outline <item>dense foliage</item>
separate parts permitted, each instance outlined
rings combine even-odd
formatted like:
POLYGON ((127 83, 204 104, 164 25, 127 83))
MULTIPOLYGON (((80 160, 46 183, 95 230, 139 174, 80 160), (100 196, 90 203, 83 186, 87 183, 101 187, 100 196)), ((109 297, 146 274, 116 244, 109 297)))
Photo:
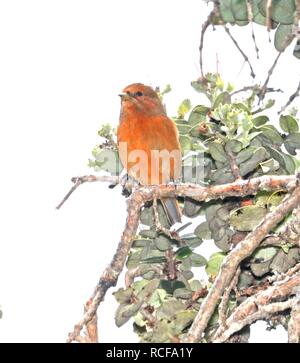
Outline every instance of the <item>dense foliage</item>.
MULTIPOLYGON (((146 205, 141 213, 140 227, 127 260, 128 276, 133 280, 128 288, 122 288, 114 293, 119 305, 115 318, 117 326, 121 326, 132 318, 135 331, 142 342, 175 342, 183 339, 216 275, 224 257, 230 251, 256 226, 267 213, 280 203, 285 194, 281 191, 271 193, 262 191, 254 197, 237 197, 199 203, 189 199, 180 200, 184 215, 194 220, 199 216, 193 233, 185 233, 186 224, 177 230, 181 237, 180 241, 171 238, 157 230, 154 220, 152 204, 146 205), (207 260, 196 249, 206 240, 216 245, 219 250, 207 260), (208 279, 203 282, 199 277, 199 270, 204 268, 208 279)), ((218 74, 208 74, 203 78, 191 83, 196 92, 206 95, 207 102, 192 107, 190 101, 186 99, 179 105, 177 116, 173 118, 179 131, 181 146, 184 153, 183 170, 184 182, 211 185, 229 183, 239 178, 248 179, 256 176, 293 174, 299 164, 296 158, 296 152, 300 147, 300 137, 298 121, 295 110, 276 119, 267 115, 274 104, 274 100, 269 100, 264 104, 257 105, 257 91, 253 90, 244 98, 237 99, 231 84, 225 84, 218 74)), ((268 277, 276 272, 284 272, 300 261, 299 248, 282 238, 278 243, 259 247, 252 256, 243 262, 237 288, 241 294, 245 288, 263 283, 268 277)), ((122 168, 118 160, 115 138, 115 130, 106 124, 99 132, 101 143, 93 151, 93 157, 88 164, 97 171, 101 170, 113 174, 119 174, 122 168)), ((209 341, 211 335, 217 327, 218 315, 217 309, 206 331, 206 340, 209 341)), ((165 227, 170 228, 162 206, 158 205, 160 223, 165 227)), ((240 297, 232 292, 228 313, 240 302, 240 297)), ((290 217, 289 216, 272 232, 276 235, 290 217)), ((231 2, 221 1, 222 14, 226 14, 225 3, 231 2)), ((238 21, 245 21, 242 10, 238 21)), ((161 95, 170 90, 169 86, 161 95)))
MULTIPOLYGON (((297 36, 300 5, 299 1, 295 0, 272 0, 270 9, 268 9, 268 1, 266 0, 210 0, 216 6, 210 17, 211 24, 216 25, 224 24, 228 23, 232 25, 244 26, 249 24, 250 21, 260 25, 267 26, 271 30, 275 30, 274 44, 276 49, 280 52, 284 51, 285 49, 292 41, 297 36)), ((295 45, 293 53, 296 58, 300 58, 300 41, 299 37, 295 45)))

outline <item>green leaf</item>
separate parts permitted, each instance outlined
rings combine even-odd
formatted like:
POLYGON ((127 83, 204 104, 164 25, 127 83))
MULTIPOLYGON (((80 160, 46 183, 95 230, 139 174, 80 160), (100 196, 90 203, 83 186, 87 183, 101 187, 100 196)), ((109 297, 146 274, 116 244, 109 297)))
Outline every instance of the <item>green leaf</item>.
POLYGON ((175 298, 186 299, 190 299, 192 296, 192 291, 187 289, 188 288, 179 288, 175 290, 174 289, 173 295, 175 298))
POLYGON ((291 24, 287 25, 283 24, 279 24, 279 25, 276 30, 275 34, 274 43, 276 50, 280 52, 283 52, 292 41, 293 39, 292 31, 293 29, 293 25, 291 24))
POLYGON ((131 304, 120 304, 116 312, 115 319, 115 323, 117 327, 121 327, 123 325, 132 317, 138 312, 141 307, 143 303, 143 301, 138 301, 137 303, 131 304))
POLYGON ((182 152, 186 151, 190 151, 191 150, 192 142, 190 137, 185 135, 181 135, 179 138, 179 140, 181 147, 182 152))
POLYGON ((145 300, 149 300, 149 299, 154 292, 158 287, 160 284, 160 280, 158 279, 153 279, 142 287, 142 288, 136 295, 139 300, 145 302, 145 300))
POLYGON ((288 133, 294 133, 299 131, 299 128, 297 120, 293 117, 289 115, 281 115, 279 120, 281 129, 285 132, 288 133))
POLYGON ((135 268, 139 263, 141 259, 142 249, 139 248, 138 251, 135 252, 131 251, 127 260, 126 265, 128 269, 135 268))
POLYGON ((251 158, 247 160, 239 165, 239 169, 241 176, 244 176, 253 171, 258 167, 259 167, 260 163, 267 159, 268 158, 268 154, 265 148, 261 147, 260 147, 256 149, 251 158))
POLYGON ((166 257, 164 256, 155 256, 147 258, 141 260, 142 263, 154 264, 155 263, 165 263, 166 261, 166 257))
POLYGON ((198 280, 192 280, 190 283, 190 287, 193 292, 194 290, 194 292, 199 290, 203 288, 203 287, 200 281, 198 280))
MULTIPOLYGON (((294 20, 295 2, 294 0, 272 0, 271 18, 276 22, 284 24, 292 24, 294 20)), ((261 12, 265 17, 266 15, 266 10, 267 0, 262 0, 258 5, 261 12)))
POLYGON ((264 261, 256 263, 254 262, 250 264, 250 268, 252 273, 257 277, 261 277, 268 273, 269 273, 272 260, 267 260, 269 261, 264 261))
POLYGON ((278 253, 274 258, 271 264, 270 268, 274 271, 274 270, 280 273, 284 273, 298 262, 299 262, 299 252, 297 247, 292 247, 294 248, 290 248, 287 254, 281 249, 278 253))
POLYGON ((152 229, 148 230, 141 230, 139 234, 142 237, 149 238, 147 239, 152 239, 156 237, 157 235, 157 234, 156 230, 152 229))
POLYGON ((175 290, 179 288, 185 288, 185 284, 181 281, 171 280, 161 280, 160 283, 160 288, 165 290, 167 293, 172 295, 175 290))
POLYGON ((109 124, 104 124, 98 132, 99 137, 110 138, 111 135, 113 130, 112 129, 111 125, 109 124))
POLYGON ((235 21, 231 8, 231 0, 222 0, 224 1, 220 1, 220 13, 222 18, 225 23, 234 23, 235 21))
POLYGON ((173 119, 175 123, 179 133, 182 135, 184 135, 188 134, 191 129, 191 127, 192 126, 188 125, 187 121, 186 121, 182 119, 173 119))
POLYGON ((189 246, 184 246, 180 248, 176 251, 175 255, 176 259, 181 260, 183 260, 190 256, 193 253, 189 246))
POLYGON ((213 109, 217 108, 219 105, 224 104, 230 104, 231 102, 231 97, 229 93, 225 91, 218 95, 214 102, 213 107, 213 109))
POLYGON ((222 263, 226 255, 224 253, 218 252, 213 254, 212 254, 208 261, 205 269, 207 274, 213 278, 215 278, 218 273, 222 263))
POLYGON ((106 171, 112 174, 113 175, 119 175, 122 169, 122 166, 120 162, 118 152, 114 150, 104 149, 99 149, 98 147, 98 152, 94 153, 95 159, 95 164, 98 169, 106 171))
POLYGON ((206 120, 207 114, 210 110, 210 108, 202 105, 197 105, 199 106, 194 107, 189 116, 188 120, 188 124, 192 126, 198 125, 202 122, 205 122, 206 120))
POLYGON ((270 140, 271 140, 272 144, 274 145, 278 145, 278 146, 282 145, 283 141, 283 140, 280 134, 274 126, 270 125, 263 125, 265 126, 261 126, 258 130, 262 132, 262 134, 270 140))
POLYGON ((174 321, 174 333, 178 335, 184 330, 190 326, 194 320, 198 312, 190 310, 184 310, 186 311, 181 311, 175 314, 174 321))
POLYGON ((219 169, 212 173, 210 177, 214 184, 222 184, 229 183, 234 181, 234 177, 232 173, 228 170, 228 166, 226 164, 226 167, 219 169))
POLYGON ((207 260, 202 256, 198 254, 193 252, 190 257, 191 258, 192 266, 194 267, 198 267, 205 266, 207 264, 207 260))
POLYGON ((254 152, 257 148, 253 147, 249 147, 244 149, 236 156, 236 161, 237 165, 239 165, 244 162, 250 159, 254 152))
POLYGON ((268 122, 269 120, 270 119, 266 116, 262 116, 264 115, 253 118, 252 123, 253 121, 254 126, 258 127, 268 122))
POLYGON ((211 232, 209 228, 208 222, 203 222, 197 226, 194 232, 196 236, 197 236, 202 239, 206 240, 211 239, 211 232))
POLYGON ((263 248, 258 248, 255 252, 251 257, 251 260, 255 261, 256 260, 266 261, 271 259, 277 254, 278 250, 277 248, 273 247, 261 247, 263 248))
POLYGON ((119 288, 118 290, 113 293, 113 294, 115 298, 119 304, 125 303, 129 303, 131 300, 133 292, 133 289, 131 288, 127 288, 126 290, 122 288, 119 288))
POLYGON ((248 21, 248 16, 247 5, 245 0, 232 0, 231 3, 231 10, 236 21, 248 21))
POLYGON ((151 239, 147 239, 139 238, 133 241, 132 246, 134 248, 144 247, 150 244, 151 244, 152 240, 151 239))
POLYGON ((190 111, 191 107, 191 101, 188 99, 186 99, 182 101, 178 108, 177 113, 179 118, 183 119, 188 112, 190 111))
POLYGON ((277 150, 271 147, 266 147, 272 158, 273 158, 278 161, 282 168, 283 168, 290 174, 294 174, 294 173, 296 169, 297 165, 294 158, 291 156, 277 150))
POLYGON ((264 174, 270 173, 268 174, 270 174, 275 171, 279 169, 280 165, 279 164, 276 160, 272 159, 270 159, 264 162, 260 163, 260 165, 264 174))
POLYGON ((243 144, 240 142, 236 140, 230 140, 226 143, 225 147, 225 151, 228 152, 238 153, 239 152, 242 150, 243 144))
POLYGON ((163 235, 159 235, 159 236, 155 238, 154 242, 156 247, 161 251, 165 251, 169 249, 171 247, 171 243, 169 238, 163 235))
POLYGON ((230 221, 231 225, 233 225, 236 230, 241 231, 250 231, 254 229, 261 221, 267 213, 267 212, 266 208, 254 205, 250 205, 235 210, 231 213, 230 217, 230 221))
POLYGON ((183 235, 181 236, 182 240, 184 240, 191 249, 195 248, 201 245, 203 241, 203 240, 192 233, 193 234, 183 235))
POLYGON ((209 149, 209 151, 214 160, 224 163, 228 160, 227 159, 225 151, 223 147, 220 143, 215 142, 211 142, 208 147, 209 149))
POLYGON ((291 133, 286 137, 285 142, 286 143, 290 145, 292 147, 296 149, 300 149, 300 133, 296 132, 295 133, 291 133))

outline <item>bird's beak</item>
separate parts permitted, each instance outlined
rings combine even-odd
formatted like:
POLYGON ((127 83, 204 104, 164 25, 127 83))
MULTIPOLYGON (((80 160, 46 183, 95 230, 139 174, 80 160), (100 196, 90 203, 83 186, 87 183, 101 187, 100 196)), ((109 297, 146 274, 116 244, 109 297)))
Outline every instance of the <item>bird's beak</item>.
POLYGON ((121 97, 121 101, 128 100, 132 98, 129 94, 125 93, 122 93, 118 95, 121 97))

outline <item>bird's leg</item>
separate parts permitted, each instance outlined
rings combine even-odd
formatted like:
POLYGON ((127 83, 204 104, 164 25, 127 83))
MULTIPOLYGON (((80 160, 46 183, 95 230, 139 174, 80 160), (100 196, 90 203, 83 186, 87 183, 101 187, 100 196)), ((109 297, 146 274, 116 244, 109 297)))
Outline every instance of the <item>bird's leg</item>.
POLYGON ((132 189, 139 186, 140 184, 133 178, 126 173, 126 174, 123 175, 120 180, 120 184, 122 188, 122 195, 126 196, 124 197, 128 197, 131 195, 132 191, 132 189), (129 188, 127 187, 130 186, 129 188))

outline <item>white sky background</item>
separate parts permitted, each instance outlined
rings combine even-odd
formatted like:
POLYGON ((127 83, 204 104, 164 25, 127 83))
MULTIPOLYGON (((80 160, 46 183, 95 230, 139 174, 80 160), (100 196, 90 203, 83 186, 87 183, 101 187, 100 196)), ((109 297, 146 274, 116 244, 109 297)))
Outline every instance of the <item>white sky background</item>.
MULTIPOLYGON (((125 199, 120 196, 120 189, 109 190, 106 185, 93 184, 81 186, 59 212, 54 209, 71 185, 70 177, 93 172, 85 167, 92 148, 98 141, 97 132, 103 122, 117 124, 120 106, 118 94, 129 83, 142 82, 155 86, 172 85, 173 91, 165 97, 169 116, 174 115, 179 102, 189 96, 195 104, 204 100, 190 87, 190 82, 199 76, 198 51, 201 25, 208 13, 208 7, 200 0, 139 0, 81 1, 72 0, 26 1, 0 1, 0 134, 1 168, 0 209, 1 215, 0 240, 0 303, 4 316, 0 323, 0 341, 19 342, 63 342, 74 325, 82 316, 83 304, 90 295, 101 273, 113 255, 124 225, 125 215, 125 199)), ((251 84, 247 64, 240 73, 243 61, 221 28, 207 33, 204 61, 206 71, 216 71, 216 53, 219 60, 219 69, 224 79, 234 82, 238 87, 251 84)), ((235 27, 233 33, 238 36, 244 49, 252 56, 254 66, 260 80, 272 63, 276 53, 264 28, 255 28, 259 47, 265 55, 258 63, 255 59, 250 28, 235 27)), ((117 306, 110 292, 100 310, 100 339, 104 342, 122 342, 137 341, 130 323, 119 329, 115 328, 113 317, 117 306)), ((278 98, 281 106, 296 88, 299 81, 299 62, 289 54, 284 54, 269 85, 288 91, 278 98)), ((270 336, 259 325, 256 341, 278 341, 287 339, 280 331, 270 336)))

